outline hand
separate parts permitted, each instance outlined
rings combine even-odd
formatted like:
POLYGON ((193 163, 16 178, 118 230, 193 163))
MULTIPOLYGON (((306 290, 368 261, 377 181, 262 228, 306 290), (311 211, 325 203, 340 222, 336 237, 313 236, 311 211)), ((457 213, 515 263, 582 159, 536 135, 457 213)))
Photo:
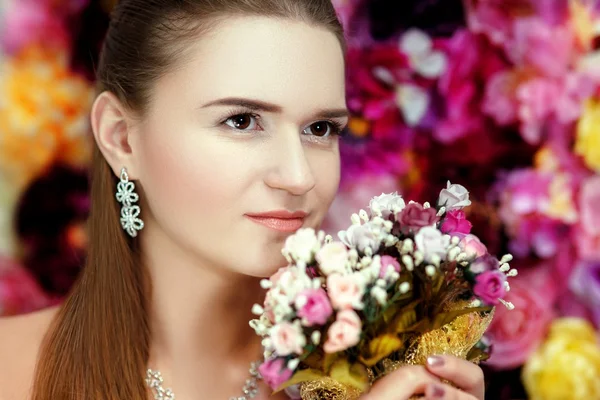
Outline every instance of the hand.
POLYGON ((368 394, 361 398, 361 400, 406 400, 415 395, 424 394, 426 399, 463 400, 484 400, 484 379, 482 370, 476 365, 470 362, 450 356, 435 356, 429 358, 426 366, 410 366, 402 367, 377 382, 368 394), (441 383, 442 379, 452 382, 457 388, 441 383))

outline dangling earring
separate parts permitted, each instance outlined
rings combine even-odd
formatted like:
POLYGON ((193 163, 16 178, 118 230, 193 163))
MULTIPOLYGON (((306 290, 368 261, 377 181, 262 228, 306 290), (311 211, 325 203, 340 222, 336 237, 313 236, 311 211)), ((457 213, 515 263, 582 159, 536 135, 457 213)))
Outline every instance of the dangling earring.
POLYGON ((120 220, 122 228, 132 237, 137 237, 137 232, 144 228, 144 222, 138 217, 140 213, 140 207, 137 205, 131 205, 139 200, 138 194, 134 192, 135 187, 134 183, 130 181, 125 167, 123 167, 120 176, 120 181, 117 185, 116 199, 122 204, 121 211, 121 216, 120 220))

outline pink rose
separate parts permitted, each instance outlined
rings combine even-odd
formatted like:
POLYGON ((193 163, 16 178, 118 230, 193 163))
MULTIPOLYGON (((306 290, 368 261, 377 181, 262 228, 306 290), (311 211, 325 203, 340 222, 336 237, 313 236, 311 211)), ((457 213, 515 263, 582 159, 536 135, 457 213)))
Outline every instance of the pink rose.
POLYGON ((581 224, 584 230, 591 236, 600 236, 600 207, 598 206, 600 203, 600 175, 594 175, 594 176, 585 180, 581 185, 580 198, 581 224))
POLYGON ((306 345, 306 339, 299 323, 294 324, 287 322, 281 322, 273 327, 271 330, 270 336, 276 353, 280 356, 286 356, 292 354, 302 354, 304 346, 306 345))
POLYGON ((357 275, 346 275, 334 274, 327 277, 327 285, 329 297, 334 308, 337 309, 362 308, 361 300, 364 293, 364 286, 357 275))
POLYGON ((471 234, 467 234, 469 235, 464 236, 459 243, 459 246, 463 252, 465 252, 468 256, 473 258, 482 256, 487 254, 487 249, 485 245, 481 242, 477 236, 471 234))
POLYGON ((321 288, 317 289, 310 289, 303 292, 296 298, 296 304, 303 303, 300 307, 296 306, 299 310, 297 315, 302 319, 306 326, 319 325, 324 325, 332 314, 333 310, 326 292, 321 288))
POLYGON ((285 366, 285 360, 281 358, 277 358, 275 359, 269 360, 260 365, 259 370, 260 374, 265 382, 274 390, 278 388, 282 384, 291 378, 294 372, 285 366))
POLYGON ((399 273, 401 269, 401 267, 399 263, 394 257, 387 255, 382 255, 380 263, 381 263, 381 267, 379 277, 383 279, 387 275, 388 271, 388 270, 392 269, 394 271, 399 273))
POLYGON ((447 234, 458 233, 469 234, 473 225, 466 219, 465 212, 462 210, 453 210, 448 213, 447 214, 440 228, 443 233, 449 233, 447 234))
POLYGON ((345 245, 340 242, 332 242, 323 246, 316 255, 316 259, 322 272, 326 275, 329 275, 336 272, 342 273, 345 271, 348 258, 348 251, 345 245))
POLYGON ((475 295, 482 300, 485 304, 495 305, 499 304, 498 299, 503 298, 506 292, 505 290, 504 283, 506 281, 506 277, 501 271, 496 270, 494 271, 486 271, 476 276, 475 281, 476 282, 473 290, 475 295))
POLYGON ((526 271, 511 279, 511 290, 505 295, 505 300, 514 304, 515 310, 508 310, 504 307, 496 307, 494 318, 487 333, 492 341, 493 347, 491 357, 486 363, 497 369, 513 369, 523 364, 545 336, 549 325, 554 317, 553 304, 557 296, 556 285, 549 273, 550 267, 545 265, 526 271))
POLYGON ((329 329, 327 341, 325 343, 323 348, 326 353, 334 353, 345 350, 354 346, 359 343, 361 331, 361 321, 359 316, 352 310, 343 310, 338 313, 336 320, 329 329))
POLYGON ((434 208, 425 209, 420 203, 410 203, 396 216, 398 220, 403 228, 418 230, 420 228, 433 225, 438 221, 437 212, 434 208))

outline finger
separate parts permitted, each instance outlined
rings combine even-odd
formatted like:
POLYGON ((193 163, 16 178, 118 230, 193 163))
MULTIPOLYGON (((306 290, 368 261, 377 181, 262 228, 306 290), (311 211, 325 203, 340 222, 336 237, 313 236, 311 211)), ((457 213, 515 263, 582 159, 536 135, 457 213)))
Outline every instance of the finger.
POLYGON ((477 398, 471 394, 465 392, 460 390, 444 384, 439 383, 437 384, 431 384, 427 385, 425 392, 425 399, 428 400, 477 400, 477 398))
POLYGON ((415 394, 423 394, 427 385, 440 382, 439 378, 430 373, 423 366, 406 366, 399 369, 381 379, 374 384, 369 393, 361 398, 361 400, 407 400, 415 394))
POLYGON ((443 379, 450 381, 456 386, 479 399, 483 399, 485 390, 484 377, 483 372, 480 367, 468 361, 451 356, 433 356, 428 358, 426 367, 431 373, 443 379))

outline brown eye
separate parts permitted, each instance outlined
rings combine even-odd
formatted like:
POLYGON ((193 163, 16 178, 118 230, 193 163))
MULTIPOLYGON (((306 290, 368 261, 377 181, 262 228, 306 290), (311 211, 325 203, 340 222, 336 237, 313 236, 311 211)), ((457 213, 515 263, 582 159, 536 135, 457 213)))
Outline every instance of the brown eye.
POLYGON ((309 134, 311 134, 318 137, 324 137, 329 136, 332 132, 332 128, 330 123, 326 121, 321 121, 314 123, 307 128, 305 129, 304 133, 309 134))
POLYGON ((241 115, 236 115, 227 119, 225 123, 229 126, 235 129, 240 130, 251 130, 256 129, 256 119, 253 115, 249 114, 239 114, 241 115))

